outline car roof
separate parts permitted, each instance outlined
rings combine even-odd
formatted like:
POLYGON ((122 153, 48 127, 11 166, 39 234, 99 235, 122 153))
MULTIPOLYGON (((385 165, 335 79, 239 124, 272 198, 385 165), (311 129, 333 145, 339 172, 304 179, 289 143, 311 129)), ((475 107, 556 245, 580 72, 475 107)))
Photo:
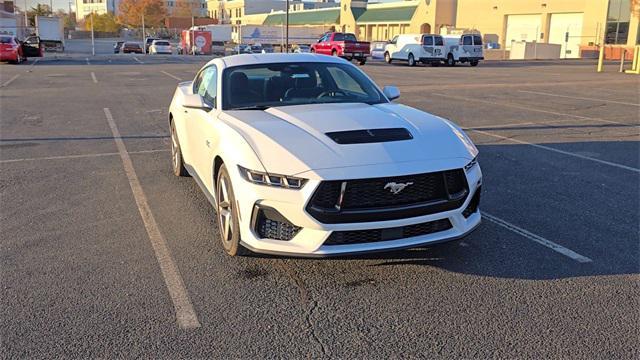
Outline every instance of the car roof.
POLYGON ((266 54, 241 54, 228 56, 211 60, 207 65, 215 64, 224 68, 229 67, 247 65, 278 63, 312 62, 325 63, 347 63, 343 58, 322 55, 303 53, 268 53, 266 54))

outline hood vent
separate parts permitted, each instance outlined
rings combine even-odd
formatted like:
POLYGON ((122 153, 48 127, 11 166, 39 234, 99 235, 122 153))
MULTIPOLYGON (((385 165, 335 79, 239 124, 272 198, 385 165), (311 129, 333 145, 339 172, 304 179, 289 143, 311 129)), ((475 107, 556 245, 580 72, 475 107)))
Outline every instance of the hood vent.
POLYGON ((403 128, 386 128, 385 129, 353 130, 333 132, 326 133, 327 136, 339 144, 353 144, 376 143, 407 140, 413 139, 413 137, 407 129, 403 128))

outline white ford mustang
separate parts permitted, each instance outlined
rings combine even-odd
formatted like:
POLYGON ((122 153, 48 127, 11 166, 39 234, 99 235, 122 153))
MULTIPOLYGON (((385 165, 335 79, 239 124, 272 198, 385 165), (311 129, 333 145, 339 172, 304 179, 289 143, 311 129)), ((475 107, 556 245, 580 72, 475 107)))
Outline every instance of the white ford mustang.
POLYGON ((192 175, 216 210, 222 244, 228 255, 236 255, 248 249, 254 252, 310 256, 328 256, 405 248, 457 239, 467 235, 479 225, 481 217, 478 209, 482 176, 476 157, 478 152, 471 140, 459 127, 447 120, 391 101, 399 97, 398 89, 390 86, 380 90, 368 76, 347 61, 334 57, 310 54, 246 54, 214 59, 200 70, 193 81, 180 83, 170 106, 169 122, 171 131, 173 172, 180 176, 192 175))

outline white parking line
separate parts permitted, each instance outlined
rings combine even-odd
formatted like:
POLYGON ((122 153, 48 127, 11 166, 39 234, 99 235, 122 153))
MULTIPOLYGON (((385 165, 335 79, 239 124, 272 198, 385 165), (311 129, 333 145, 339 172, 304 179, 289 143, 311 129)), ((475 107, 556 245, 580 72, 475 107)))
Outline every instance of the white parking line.
POLYGON ((137 62, 141 64, 143 64, 145 63, 136 57, 133 57, 133 59, 137 62))
POLYGON ((467 130, 483 134, 488 136, 505 140, 516 143, 527 145, 538 148, 562 154, 607 165, 631 171, 638 173, 640 173, 640 169, 624 165, 603 160, 583 155, 562 150, 551 147, 511 138, 491 133, 486 131, 471 129, 465 129, 467 130))
MULTIPOLYGON (((99 153, 95 154, 87 154, 69 155, 46 157, 28 158, 8 159, 4 160, 0 160, 0 164, 20 162, 33 161, 41 161, 60 160, 65 159, 88 158, 99 157, 119 155, 119 153, 99 153)), ((128 153, 130 154, 140 154, 153 153, 166 152, 171 151, 168 149, 160 149, 156 150, 152 150, 134 151, 128 153)))
POLYGON ((182 81, 182 79, 165 71, 159 71, 162 73, 178 81, 182 81))
POLYGON ((91 72, 91 76, 94 83, 98 83, 98 81, 94 72, 91 72))
POLYGON ((519 227, 506 221, 496 217, 483 211, 482 213, 482 217, 498 225, 524 237, 548 248, 581 263, 585 263, 592 262, 592 260, 571 250, 553 242, 519 227))
POLYGON ((114 137, 118 152, 120 156, 136 202, 147 232, 167 288, 174 306, 177 322, 180 328, 187 329, 192 328, 196 328, 201 326, 198 319, 188 294, 179 270, 174 261, 164 238, 158 227, 136 173, 131 160, 109 108, 103 108, 104 112, 114 137))
POLYGON ((550 93, 534 91, 518 90, 519 92, 546 96, 555 97, 566 98, 580 100, 584 100, 602 102, 606 102, 616 104, 626 105, 640 107, 640 104, 636 103, 623 102, 610 100, 593 98, 581 97, 577 97, 550 93))
POLYGON ((15 80, 20 76, 20 74, 16 74, 11 78, 0 86, 1 87, 6 87, 8 86, 15 80))
POLYGON ((31 73, 36 64, 40 61, 40 58, 36 59, 35 59, 33 64, 31 64, 31 65, 27 71, 27 72, 31 73))
POLYGON ((481 103, 493 105, 497 105, 505 107, 509 107, 524 110, 549 114, 560 116, 564 116, 586 120, 593 121, 603 122, 621 125, 632 126, 634 127, 639 125, 623 123, 604 119, 600 118, 594 118, 585 116, 563 113, 545 110, 518 105, 512 104, 507 104, 494 101, 489 101, 471 98, 469 97, 463 97, 438 93, 432 93, 431 95, 442 97, 481 103))

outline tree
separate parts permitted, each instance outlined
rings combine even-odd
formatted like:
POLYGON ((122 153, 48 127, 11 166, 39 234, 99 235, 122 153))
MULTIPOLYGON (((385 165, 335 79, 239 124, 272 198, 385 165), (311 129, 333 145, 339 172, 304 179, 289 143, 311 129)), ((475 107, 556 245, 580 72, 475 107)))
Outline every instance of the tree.
MULTIPOLYGON (((116 17, 110 13, 103 14, 93 14, 94 28, 93 26, 94 31, 105 32, 118 32, 120 29, 120 25, 117 21, 116 17)), ((84 28, 87 30, 91 30, 91 20, 92 16, 90 14, 84 17, 84 28)))
POLYGON ((189 17, 198 16, 199 12, 200 3, 196 1, 192 0, 175 0, 175 6, 171 15, 178 17, 189 17))
POLYGON ((636 17, 640 17, 640 0, 632 0, 631 3, 631 11, 636 17))
POLYGON ((63 27, 66 29, 74 29, 77 25, 76 17, 74 12, 68 13, 63 10, 64 9, 60 9, 55 12, 55 16, 60 17, 63 21, 63 27))
POLYGON ((120 23, 133 27, 140 27, 142 24, 142 16, 144 13, 144 21, 146 26, 151 27, 156 27, 161 25, 165 17, 167 17, 167 10, 162 0, 121 0, 119 7, 119 14, 118 19, 120 23))
POLYGON ((27 17, 29 22, 29 26, 35 26, 35 17, 38 16, 51 16, 52 14, 51 7, 50 9, 49 5, 43 4, 37 4, 36 7, 33 7, 29 10, 27 10, 27 17))

